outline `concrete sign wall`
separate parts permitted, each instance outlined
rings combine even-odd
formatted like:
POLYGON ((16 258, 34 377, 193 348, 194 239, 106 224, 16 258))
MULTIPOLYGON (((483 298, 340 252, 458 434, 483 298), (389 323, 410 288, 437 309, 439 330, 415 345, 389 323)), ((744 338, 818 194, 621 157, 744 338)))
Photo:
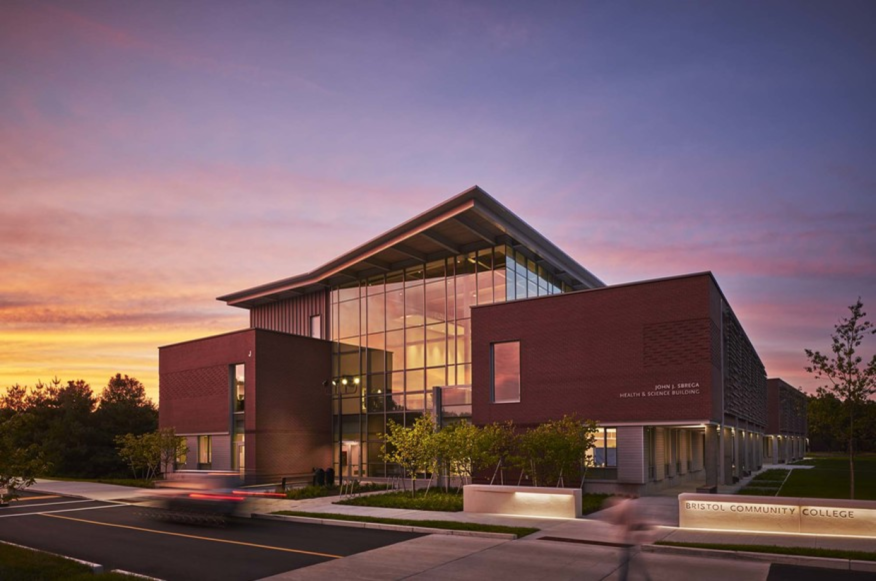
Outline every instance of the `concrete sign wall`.
POLYGON ((876 502, 825 499, 699 494, 679 494, 679 515, 681 528, 690 528, 769 532, 823 534, 868 537, 876 538, 876 502))
POLYGON ((550 517, 575 518, 581 515, 582 508, 581 489, 574 489, 543 487, 525 487, 490 485, 467 485, 463 487, 464 501, 464 512, 470 512, 550 517))

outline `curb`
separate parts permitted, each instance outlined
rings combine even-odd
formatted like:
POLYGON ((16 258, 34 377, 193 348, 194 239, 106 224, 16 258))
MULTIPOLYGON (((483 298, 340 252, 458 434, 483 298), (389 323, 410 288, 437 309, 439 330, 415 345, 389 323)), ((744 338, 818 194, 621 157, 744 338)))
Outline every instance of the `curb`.
POLYGON ((0 541, 0 544, 11 546, 35 552, 60 558, 81 564, 91 568, 93 573, 97 575, 103 573, 104 569, 103 565, 78 559, 72 557, 21 545, 5 541, 0 541))
POLYGON ((660 553, 723 559, 754 561, 764 561, 773 563, 805 566, 844 570, 860 571, 876 573, 876 561, 866 561, 847 559, 766 553, 685 547, 654 545, 643 545, 641 548, 643 552, 660 553))
POLYGON ((114 569, 109 572, 112 573, 116 573, 142 579, 146 581, 164 581, 162 579, 132 572, 120 569, 114 569))
POLYGON ((323 525, 373 529, 430 534, 476 537, 509 540, 517 539, 516 535, 509 533, 501 533, 443 529, 425 527, 352 521, 271 514, 252 514, 252 518, 323 525))
POLYGON ((60 493, 52 491, 44 490, 38 488, 30 487, 26 490, 33 492, 37 492, 42 494, 46 494, 57 495, 60 497, 66 497, 78 499, 83 500, 90 500, 94 501, 94 499, 84 496, 73 494, 64 493, 60 493))

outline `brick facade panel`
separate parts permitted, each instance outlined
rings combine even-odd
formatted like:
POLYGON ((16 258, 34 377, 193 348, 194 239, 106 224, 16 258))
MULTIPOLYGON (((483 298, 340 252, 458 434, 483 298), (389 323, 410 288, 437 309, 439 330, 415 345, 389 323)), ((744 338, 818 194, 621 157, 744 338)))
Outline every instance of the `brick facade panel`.
POLYGON ((712 395, 715 327, 711 306, 711 294, 717 291, 709 274, 567 294, 474 308, 472 319, 473 353, 473 418, 476 423, 510 420, 520 423, 540 422, 571 413, 602 422, 675 421, 708 420, 717 416, 712 395), (490 347, 493 342, 520 340, 521 348, 521 403, 490 404, 490 347), (698 395, 620 397, 624 394, 655 393, 655 386, 698 382, 698 395))
POLYGON ((160 403, 159 424, 162 428, 173 427, 177 433, 205 433, 228 432, 230 427, 231 403, 229 367, 233 364, 251 362, 255 344, 255 330, 246 330, 160 348, 159 367, 159 399, 160 403))
POLYGON ((327 468, 331 462, 331 399, 330 388, 322 384, 331 376, 331 342, 264 331, 259 331, 257 340, 259 384, 255 402, 256 414, 252 421, 247 416, 247 462, 255 461, 261 478, 273 475, 279 476, 309 472, 315 467, 327 468), (251 451, 250 441, 255 444, 251 451))

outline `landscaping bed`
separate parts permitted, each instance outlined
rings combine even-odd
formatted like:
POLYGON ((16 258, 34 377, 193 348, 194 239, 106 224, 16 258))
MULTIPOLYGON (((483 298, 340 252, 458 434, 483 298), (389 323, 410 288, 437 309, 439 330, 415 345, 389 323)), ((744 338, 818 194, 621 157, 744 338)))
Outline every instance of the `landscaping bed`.
MULTIPOLYGON (((298 500, 336 496, 340 496, 340 488, 337 486, 317 486, 310 485, 300 488, 288 489, 285 494, 287 499, 298 500)), ((356 483, 353 487, 353 493, 359 493, 386 490, 389 488, 387 484, 360 484, 356 483)))
POLYGON ((424 489, 418 490, 413 494, 409 491, 397 491, 380 494, 350 498, 338 502, 336 504, 389 508, 450 512, 461 512, 463 508, 463 496, 460 490, 452 487, 449 491, 434 488, 428 491, 424 489))
MULTIPOLYGON (((463 511, 463 495, 457 488, 451 488, 449 492, 442 489, 431 488, 427 494, 425 490, 417 490, 416 495, 412 495, 410 491, 397 491, 342 500, 336 503, 346 505, 433 511, 454 512, 463 511)), ((582 514, 586 515, 602 509, 605 500, 612 495, 606 494, 582 494, 582 514)))

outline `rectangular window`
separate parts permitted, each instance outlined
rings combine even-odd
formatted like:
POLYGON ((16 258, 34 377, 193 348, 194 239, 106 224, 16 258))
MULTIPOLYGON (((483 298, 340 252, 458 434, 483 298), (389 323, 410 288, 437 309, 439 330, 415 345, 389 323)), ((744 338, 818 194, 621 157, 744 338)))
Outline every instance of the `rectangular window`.
POLYGON ((314 315, 310 317, 310 336, 313 338, 322 339, 321 319, 321 315, 314 315))
POLYGON ((233 398, 233 410, 235 413, 245 411, 245 364, 236 364, 231 367, 232 394, 233 398))
POLYGON ((617 445, 616 428, 597 428, 594 437, 593 447, 588 450, 586 455, 591 461, 591 466, 598 468, 613 468, 617 466, 617 445))
POLYGON ((198 436, 198 469, 203 470, 212 468, 212 436, 207 435, 205 436, 198 436))
POLYGON ((520 341, 492 343, 492 402, 497 403, 507 403, 520 402, 520 389, 521 385, 520 366, 520 341))

